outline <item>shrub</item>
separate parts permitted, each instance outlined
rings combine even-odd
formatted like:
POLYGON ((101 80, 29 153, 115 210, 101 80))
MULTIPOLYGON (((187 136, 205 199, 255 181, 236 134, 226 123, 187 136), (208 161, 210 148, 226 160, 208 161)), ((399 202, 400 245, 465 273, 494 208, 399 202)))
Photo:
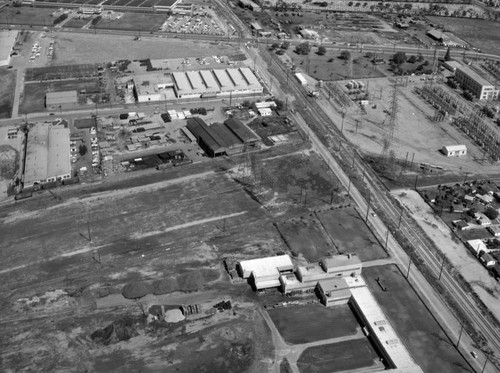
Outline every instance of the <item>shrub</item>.
POLYGON ((488 218, 492 220, 496 219, 499 215, 499 211, 496 209, 492 207, 488 207, 484 212, 484 213, 488 218))
POLYGON ((135 282, 137 283, 133 283, 125 285, 122 290, 122 294, 125 298, 130 299, 139 299, 152 292, 152 288, 150 284, 146 282, 135 282))

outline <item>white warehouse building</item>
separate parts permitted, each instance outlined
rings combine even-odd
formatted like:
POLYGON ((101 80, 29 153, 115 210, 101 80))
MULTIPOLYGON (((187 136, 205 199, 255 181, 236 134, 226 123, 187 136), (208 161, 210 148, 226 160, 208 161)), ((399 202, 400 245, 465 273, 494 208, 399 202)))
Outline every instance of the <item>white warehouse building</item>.
POLYGON ((449 146, 444 146, 441 150, 443 154, 449 157, 452 156, 457 156, 466 155, 467 153, 467 147, 464 145, 451 145, 449 146))
POLYGON ((291 259, 289 255, 281 255, 277 256, 248 260, 239 262, 238 269, 242 278, 250 278, 254 285, 256 290, 278 287, 281 285, 280 280, 280 276, 284 273, 289 273, 293 272, 294 267, 291 259))

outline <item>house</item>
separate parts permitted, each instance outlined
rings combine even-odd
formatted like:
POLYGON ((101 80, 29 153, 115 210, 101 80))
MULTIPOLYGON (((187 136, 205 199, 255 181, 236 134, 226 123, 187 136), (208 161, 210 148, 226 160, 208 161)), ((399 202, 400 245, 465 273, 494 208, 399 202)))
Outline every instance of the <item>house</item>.
POLYGON ((466 221, 462 220, 456 220, 452 222, 452 225, 458 229, 460 231, 470 230, 471 228, 471 227, 466 221))
POLYGON ((500 235, 500 225, 492 225, 488 227, 487 230, 496 237, 499 237, 500 235))
POLYGON ((476 223, 482 226, 489 226, 491 225, 491 221, 485 214, 479 212, 475 213, 475 215, 476 223))
POLYGON ((464 201, 466 201, 468 203, 473 203, 475 199, 475 197, 471 195, 465 195, 464 197, 464 201))
POLYGON ((489 251, 485 243, 480 239, 473 239, 475 240, 470 240, 466 242, 466 245, 471 251, 475 256, 478 256, 480 252, 487 252, 489 251))
POLYGON ((272 114, 272 110, 269 108, 259 108, 258 110, 259 114, 263 117, 267 116, 271 116, 272 114))
POLYGON ((476 199, 477 199, 483 203, 485 204, 489 204, 493 202, 494 198, 493 196, 489 194, 485 194, 481 195, 482 194, 476 194, 476 199))
POLYGON ((491 254, 484 252, 479 255, 479 257, 480 261, 484 264, 483 265, 489 268, 495 266, 496 262, 496 261, 492 256, 491 254))

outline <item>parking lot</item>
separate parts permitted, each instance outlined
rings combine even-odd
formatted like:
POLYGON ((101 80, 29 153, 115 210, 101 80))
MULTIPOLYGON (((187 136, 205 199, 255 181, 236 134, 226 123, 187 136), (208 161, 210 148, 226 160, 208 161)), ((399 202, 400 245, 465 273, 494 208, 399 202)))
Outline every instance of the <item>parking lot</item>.
POLYGON ((167 20, 160 26, 159 31, 170 32, 194 34, 201 34, 223 36, 227 33, 224 27, 217 18, 212 17, 209 13, 204 15, 196 16, 192 17, 187 15, 182 16, 176 15, 169 16, 167 20))

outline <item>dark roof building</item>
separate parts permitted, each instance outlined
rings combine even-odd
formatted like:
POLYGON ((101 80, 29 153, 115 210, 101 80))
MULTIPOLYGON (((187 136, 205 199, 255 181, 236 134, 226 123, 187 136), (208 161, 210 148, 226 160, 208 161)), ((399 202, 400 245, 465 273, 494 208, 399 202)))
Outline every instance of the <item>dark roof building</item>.
POLYGON ((187 119, 187 127, 192 134, 196 137, 197 141, 201 148, 205 150, 209 156, 213 157, 220 156, 226 154, 226 149, 221 145, 217 141, 211 134, 207 125, 201 118, 197 117, 187 119))
POLYGON ((255 145, 260 141, 257 135, 247 127, 238 119, 234 118, 230 118, 224 122, 225 126, 242 142, 246 145, 255 145))

